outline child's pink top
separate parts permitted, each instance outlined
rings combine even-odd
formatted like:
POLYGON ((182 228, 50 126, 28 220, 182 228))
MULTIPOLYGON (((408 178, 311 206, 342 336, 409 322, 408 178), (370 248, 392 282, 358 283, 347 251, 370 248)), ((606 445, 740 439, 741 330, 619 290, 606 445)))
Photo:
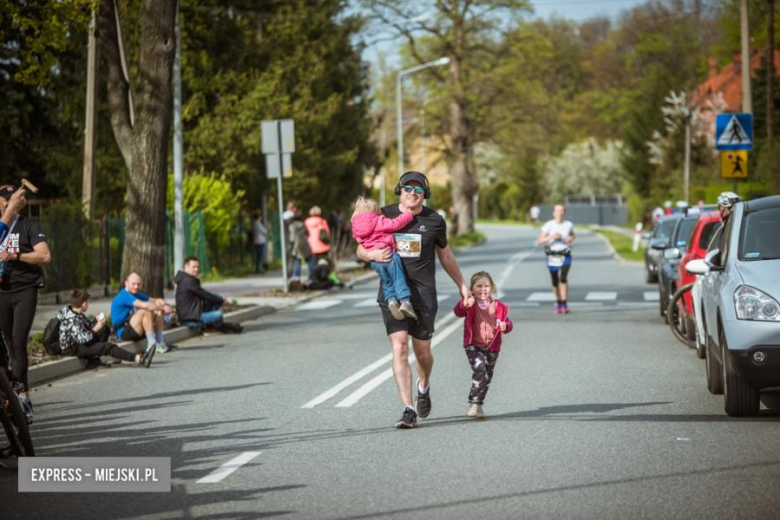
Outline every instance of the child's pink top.
MULTIPOLYGON (((501 348, 502 340, 502 336, 511 332, 513 328, 513 323, 508 315, 509 307, 498 299, 491 299, 491 308, 495 309, 492 315, 496 320, 506 322, 506 331, 502 333, 496 321, 492 323, 494 337, 487 346, 490 351, 499 352, 501 348)), ((453 311, 456 316, 464 318, 464 333, 463 346, 467 347, 474 345, 475 327, 477 323, 476 312, 478 305, 477 303, 470 307, 465 307, 461 298, 457 303, 453 311)))
POLYGON ((395 250, 395 245, 393 237, 393 232, 397 231, 409 224, 414 218, 412 214, 404 213, 393 219, 370 212, 365 212, 355 215, 352 219, 352 232, 355 240, 367 250, 390 248, 395 250))

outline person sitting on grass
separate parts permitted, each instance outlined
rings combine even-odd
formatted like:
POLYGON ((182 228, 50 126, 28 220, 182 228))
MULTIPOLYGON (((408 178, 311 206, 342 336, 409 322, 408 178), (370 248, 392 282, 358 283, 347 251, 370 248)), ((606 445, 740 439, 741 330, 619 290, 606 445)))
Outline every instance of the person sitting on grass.
POLYGON ((178 272, 175 277, 176 289, 175 295, 177 316, 180 323, 185 326, 198 329, 209 328, 224 332, 240 333, 243 329, 240 325, 224 322, 224 317, 220 307, 227 301, 224 297, 210 292, 202 288, 198 277, 200 265, 197 256, 190 256, 185 259, 183 270, 178 272))
POLYGON ((97 358, 101 356, 110 356, 117 359, 136 363, 140 366, 148 368, 152 361, 156 349, 148 349, 143 353, 134 354, 108 341, 111 332, 102 313, 95 319, 91 319, 85 314, 89 307, 90 294, 82 290, 75 290, 71 292, 70 303, 58 313, 57 318, 60 322, 59 333, 59 340, 63 355, 87 359, 97 358))
POLYGON ((122 340, 136 342, 146 337, 147 341, 147 348, 156 347, 158 353, 167 353, 178 348, 175 344, 166 345, 163 336, 163 330, 166 317, 170 318, 173 312, 169 305, 163 300, 158 298, 153 300, 146 294, 140 291, 142 280, 138 273, 131 273, 124 282, 124 287, 113 300, 111 306, 111 313, 112 323, 116 331, 116 336, 122 340))

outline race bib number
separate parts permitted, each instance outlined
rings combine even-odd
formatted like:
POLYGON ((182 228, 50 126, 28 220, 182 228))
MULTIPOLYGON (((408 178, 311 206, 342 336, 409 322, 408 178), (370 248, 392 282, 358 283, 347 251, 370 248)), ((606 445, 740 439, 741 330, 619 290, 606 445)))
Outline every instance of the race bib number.
POLYGON ((422 236, 419 234, 404 234, 396 233, 394 237, 396 245, 396 250, 400 257, 413 258, 420 258, 422 236))
POLYGON ((548 258, 548 266, 553 267, 559 267, 563 266, 565 259, 565 257, 560 255, 549 255, 548 258))

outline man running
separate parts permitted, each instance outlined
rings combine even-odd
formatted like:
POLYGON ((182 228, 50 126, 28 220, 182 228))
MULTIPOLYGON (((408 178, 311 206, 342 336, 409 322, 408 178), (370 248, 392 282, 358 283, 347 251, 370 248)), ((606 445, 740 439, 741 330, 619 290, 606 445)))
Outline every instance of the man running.
MULTIPOLYGON (((396 428, 408 429, 416 427, 417 417, 426 418, 431 411, 430 380, 433 363, 431 351, 431 342, 438 305, 435 280, 435 255, 464 298, 470 297, 470 291, 462 275, 456 259, 448 246, 445 220, 437 213, 422 203, 430 197, 430 188, 426 176, 419 172, 409 171, 402 175, 394 192, 400 196, 400 203, 382 208, 383 215, 392 219, 403 213, 413 214, 412 222, 394 234, 394 240, 398 254, 401 258, 411 294, 411 300, 419 321, 394 319, 389 311, 380 287, 378 301, 393 354, 393 374, 404 409, 402 417, 396 424, 396 428), (408 339, 411 335, 418 377, 416 409, 412 400, 412 374, 408 359, 408 339)), ((388 248, 367 251, 360 246, 357 255, 365 261, 388 262, 391 258, 392 251, 388 248)))
MULTIPOLYGON (((565 207, 561 204, 556 204, 553 209, 553 219, 544 224, 537 240, 537 245, 544 245, 552 249, 561 244, 569 247, 575 239, 575 235, 572 222, 565 220, 565 207)), ((567 277, 572 261, 570 251, 564 255, 548 254, 547 264, 552 278, 552 291, 556 299, 555 313, 560 314, 569 314, 569 309, 567 301, 568 293, 568 284, 567 277)))

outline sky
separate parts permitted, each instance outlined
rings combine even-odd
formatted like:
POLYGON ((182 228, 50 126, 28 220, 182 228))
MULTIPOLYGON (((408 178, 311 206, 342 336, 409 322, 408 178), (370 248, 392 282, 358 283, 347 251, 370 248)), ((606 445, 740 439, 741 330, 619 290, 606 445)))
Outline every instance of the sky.
MULTIPOLYGON (((530 0, 535 13, 529 17, 547 19, 554 16, 580 22, 595 17, 608 17, 614 20, 618 18, 622 11, 643 3, 645 0, 530 0)), ((380 55, 384 56, 387 65, 392 67, 398 64, 397 49, 401 42, 397 41, 381 42, 368 47, 363 54, 363 59, 374 65, 378 62, 380 55)))

